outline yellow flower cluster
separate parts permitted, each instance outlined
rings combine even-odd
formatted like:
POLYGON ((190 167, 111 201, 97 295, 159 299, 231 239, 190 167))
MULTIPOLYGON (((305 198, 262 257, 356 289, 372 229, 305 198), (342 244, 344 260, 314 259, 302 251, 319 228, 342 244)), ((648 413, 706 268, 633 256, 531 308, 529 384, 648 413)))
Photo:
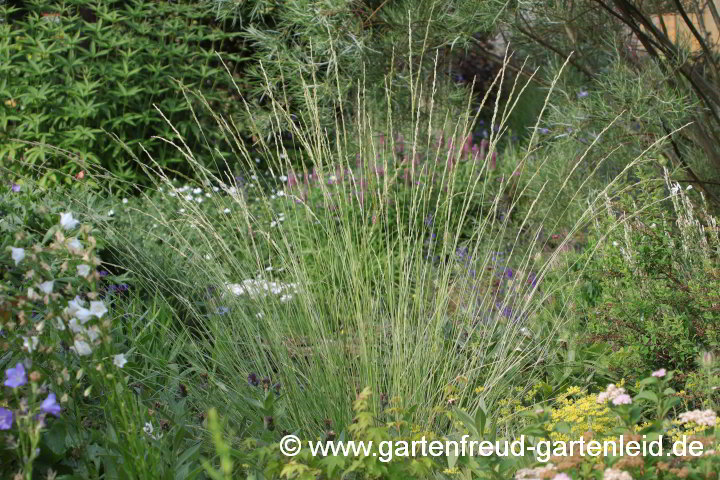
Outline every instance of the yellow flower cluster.
POLYGON ((499 417, 508 421, 514 415, 528 410, 533 404, 536 395, 541 389, 543 385, 542 383, 536 383, 526 392, 523 387, 515 387, 512 395, 498 401, 499 417))
POLYGON ((463 472, 456 467, 452 467, 454 468, 447 468, 444 470, 443 471, 444 474, 449 475, 456 475, 458 476, 462 474, 462 473, 463 472))
POLYGON ((551 409, 551 421, 548 426, 552 430, 558 423, 565 422, 570 426, 570 433, 551 432, 551 438, 556 441, 569 441, 579 439, 585 432, 590 431, 594 433, 596 438, 607 437, 614 426, 619 422, 607 404, 597 404, 597 394, 583 394, 583 390, 577 387, 572 387, 557 401, 557 406, 551 409))

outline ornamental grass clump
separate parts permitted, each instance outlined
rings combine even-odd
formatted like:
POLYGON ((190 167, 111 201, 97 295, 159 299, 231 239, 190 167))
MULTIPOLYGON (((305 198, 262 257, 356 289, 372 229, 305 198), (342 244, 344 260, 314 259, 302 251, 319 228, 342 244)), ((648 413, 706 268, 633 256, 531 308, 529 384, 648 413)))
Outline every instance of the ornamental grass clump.
MULTIPOLYGON (((551 340, 563 327, 569 316, 567 301, 554 301, 559 289, 577 280, 568 274, 574 267, 567 246, 575 233, 588 224, 593 213, 590 207, 565 237, 553 239, 555 250, 545 248, 557 224, 528 223, 539 204, 555 204, 575 194, 564 190, 530 192, 525 188, 539 172, 526 169, 536 139, 522 152, 494 156, 511 111, 526 85, 515 82, 506 108, 496 105, 487 143, 472 148, 476 109, 452 110, 434 94, 444 78, 411 75, 399 91, 387 76, 385 112, 363 95, 363 79, 357 79, 359 95, 351 104, 338 94, 335 129, 325 131, 314 114, 313 76, 300 75, 306 86, 305 106, 297 113, 269 89, 267 96, 274 113, 270 130, 257 130, 252 149, 229 121, 216 113, 218 126, 235 155, 225 158, 227 175, 217 175, 202 166, 189 146, 168 139, 194 168, 196 181, 182 192, 152 159, 146 160, 148 177, 156 182, 156 191, 176 193, 170 202, 146 190, 121 216, 89 215, 108 232, 109 249, 118 264, 132 270, 142 291, 162 293, 178 312, 178 327, 186 332, 191 344, 183 353, 187 361, 210 377, 210 389, 197 402, 215 408, 237 428, 258 415, 243 400, 247 372, 275 372, 288 403, 283 424, 308 434, 321 433, 327 417, 340 429, 350 421, 348 395, 365 384, 387 398, 401 397, 418 406, 415 420, 425 428, 445 428, 448 419, 434 409, 446 400, 444 389, 453 378, 468 378, 453 395, 454 404, 473 410, 504 397, 504 387, 520 378, 533 382, 531 373, 553 347, 551 340), (271 292, 274 286, 293 285, 291 295, 246 295, 245 283, 271 292), (411 106, 399 116, 392 98, 406 92, 411 106), (223 194, 198 199, 191 191, 217 186, 223 194), (288 150, 283 132, 291 130, 293 148, 288 150), (538 321, 542 335, 528 334, 538 321), (227 295, 227 285, 243 295, 227 295), (458 251, 463 255, 460 262, 451 261, 458 251), (506 252, 501 263, 497 252, 506 252), (219 406, 217 394, 226 400, 219 406)), ((613 196, 620 180, 609 183, 603 192, 613 196)), ((539 170, 553 158, 534 159, 539 170)))

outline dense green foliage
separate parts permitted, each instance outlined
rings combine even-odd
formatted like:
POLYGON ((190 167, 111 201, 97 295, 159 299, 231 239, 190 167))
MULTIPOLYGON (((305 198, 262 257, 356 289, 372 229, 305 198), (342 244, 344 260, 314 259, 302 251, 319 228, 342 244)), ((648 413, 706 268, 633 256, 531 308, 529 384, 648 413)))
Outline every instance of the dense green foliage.
POLYGON ((502 3, 507 8, 499 9, 497 2, 481 2, 478 6, 483 18, 497 20, 496 27, 503 32, 516 50, 516 54, 533 66, 541 67, 540 76, 552 76, 558 65, 568 60, 570 71, 560 89, 566 98, 553 109, 547 127, 557 135, 563 135, 581 151, 612 120, 615 124, 587 156, 587 165, 591 168, 601 159, 620 170, 633 158, 658 138, 685 127, 660 147, 674 167, 682 167, 690 178, 696 181, 695 187, 704 191, 708 200, 718 207, 717 174, 720 159, 718 97, 720 57, 717 46, 720 17, 716 3, 699 0, 674 1, 592 0, 564 0, 553 2, 531 1, 502 3), (591 108, 566 108, 565 101, 575 98, 591 108))
POLYGON ((590 333, 613 342, 623 353, 617 355, 617 367, 623 377, 632 378, 633 372, 646 365, 658 368, 664 366, 691 371, 697 368, 697 359, 702 351, 718 349, 720 319, 717 312, 719 294, 717 254, 718 248, 716 220, 705 211, 694 208, 689 192, 679 184, 670 184, 674 208, 669 211, 657 189, 664 185, 654 182, 648 193, 635 199, 626 197, 608 205, 601 225, 608 227, 619 216, 626 216, 627 222, 603 240, 602 246, 593 259, 593 267, 584 273, 588 279, 587 290, 593 306, 588 320, 590 333))
MULTIPOLYGON (((0 16, 8 18, 0 27, 0 55, 7 60, 0 66, 0 97, 4 98, 0 110, 0 164, 18 173, 35 168, 43 183, 69 183, 72 176, 89 169, 106 171, 119 182, 143 183, 147 176, 132 157, 148 163, 148 153, 159 166, 187 173, 182 154, 169 144, 153 135, 178 143, 178 135, 213 168, 226 168, 222 155, 228 151, 218 149, 218 137, 210 132, 200 134, 200 125, 213 117, 202 105, 206 102, 219 113, 232 116, 237 104, 231 100, 232 82, 216 54, 230 47, 237 35, 223 29, 223 24, 208 19, 207 12, 195 2, 156 2, 141 0, 126 2, 99 2, 75 1, 63 3, 34 0, 19 14, 9 6, 1 6, 0 16), (202 94, 205 100, 184 92, 185 87, 202 94), (118 137, 124 144, 113 140, 111 134, 118 137)), ((223 57, 233 71, 243 59, 237 52, 224 52, 223 57)))

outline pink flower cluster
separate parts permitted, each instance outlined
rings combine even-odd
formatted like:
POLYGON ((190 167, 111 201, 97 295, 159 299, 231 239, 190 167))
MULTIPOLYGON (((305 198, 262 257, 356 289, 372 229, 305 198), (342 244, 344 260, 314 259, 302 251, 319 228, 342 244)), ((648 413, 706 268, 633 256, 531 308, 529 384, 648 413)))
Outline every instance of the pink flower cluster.
POLYGON ((609 384, 604 392, 600 393, 597 398, 597 403, 602 404, 611 401, 615 405, 622 405, 631 404, 632 400, 629 394, 627 394, 624 388, 615 386, 614 384, 609 384))
POLYGON ((712 410, 695 410, 687 412, 680 414, 678 418, 682 424, 691 422, 700 425, 710 427, 715 427, 717 419, 716 413, 712 410))
POLYGON ((662 368, 658 370, 653 372, 652 372, 651 376, 653 377, 660 378, 666 377, 665 376, 667 372, 666 369, 662 368))
POLYGON ((628 472, 621 470, 609 468, 604 471, 603 476, 603 480, 632 480, 632 476, 628 472))
POLYGON ((555 466, 549 462, 542 467, 530 468, 524 468, 517 471, 515 475, 515 480, 532 480, 538 478, 550 478, 549 475, 551 475, 556 471, 555 466))

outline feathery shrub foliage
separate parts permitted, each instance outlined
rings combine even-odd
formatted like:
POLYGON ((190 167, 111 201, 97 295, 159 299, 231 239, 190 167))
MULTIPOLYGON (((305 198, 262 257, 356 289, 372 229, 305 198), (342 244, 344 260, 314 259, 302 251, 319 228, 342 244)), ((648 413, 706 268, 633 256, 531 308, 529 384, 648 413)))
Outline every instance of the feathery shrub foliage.
MULTIPOLYGON (((270 99, 266 90, 270 87, 275 100, 291 113, 296 114, 307 107, 307 86, 311 85, 316 111, 324 127, 332 129, 339 115, 348 115, 349 111, 338 112, 335 99, 340 96, 344 102, 342 108, 351 108, 356 97, 361 94, 372 101, 383 101, 387 73, 393 72, 387 80, 395 83, 394 89, 399 93, 393 97, 393 108, 405 113, 410 105, 402 103, 411 97, 408 78, 421 78, 428 86, 436 71, 439 78, 435 85, 449 104, 462 107, 466 90, 449 80, 454 59, 461 57, 478 42, 485 39, 492 23, 481 17, 474 0, 405 0, 389 2, 380 0, 357 1, 337 0, 278 2, 266 0, 231 2, 223 0, 205 0, 205 4, 223 20, 230 19, 242 26, 243 37, 253 49, 252 64, 243 80, 243 93, 250 103, 253 120, 265 128, 275 120, 270 99), (435 60, 428 52, 439 52, 439 65, 435 60), (359 78, 365 79, 363 85, 356 83, 359 78)), ((402 121, 398 114, 394 121, 402 121)), ((428 91, 421 96, 428 98, 428 91)))

